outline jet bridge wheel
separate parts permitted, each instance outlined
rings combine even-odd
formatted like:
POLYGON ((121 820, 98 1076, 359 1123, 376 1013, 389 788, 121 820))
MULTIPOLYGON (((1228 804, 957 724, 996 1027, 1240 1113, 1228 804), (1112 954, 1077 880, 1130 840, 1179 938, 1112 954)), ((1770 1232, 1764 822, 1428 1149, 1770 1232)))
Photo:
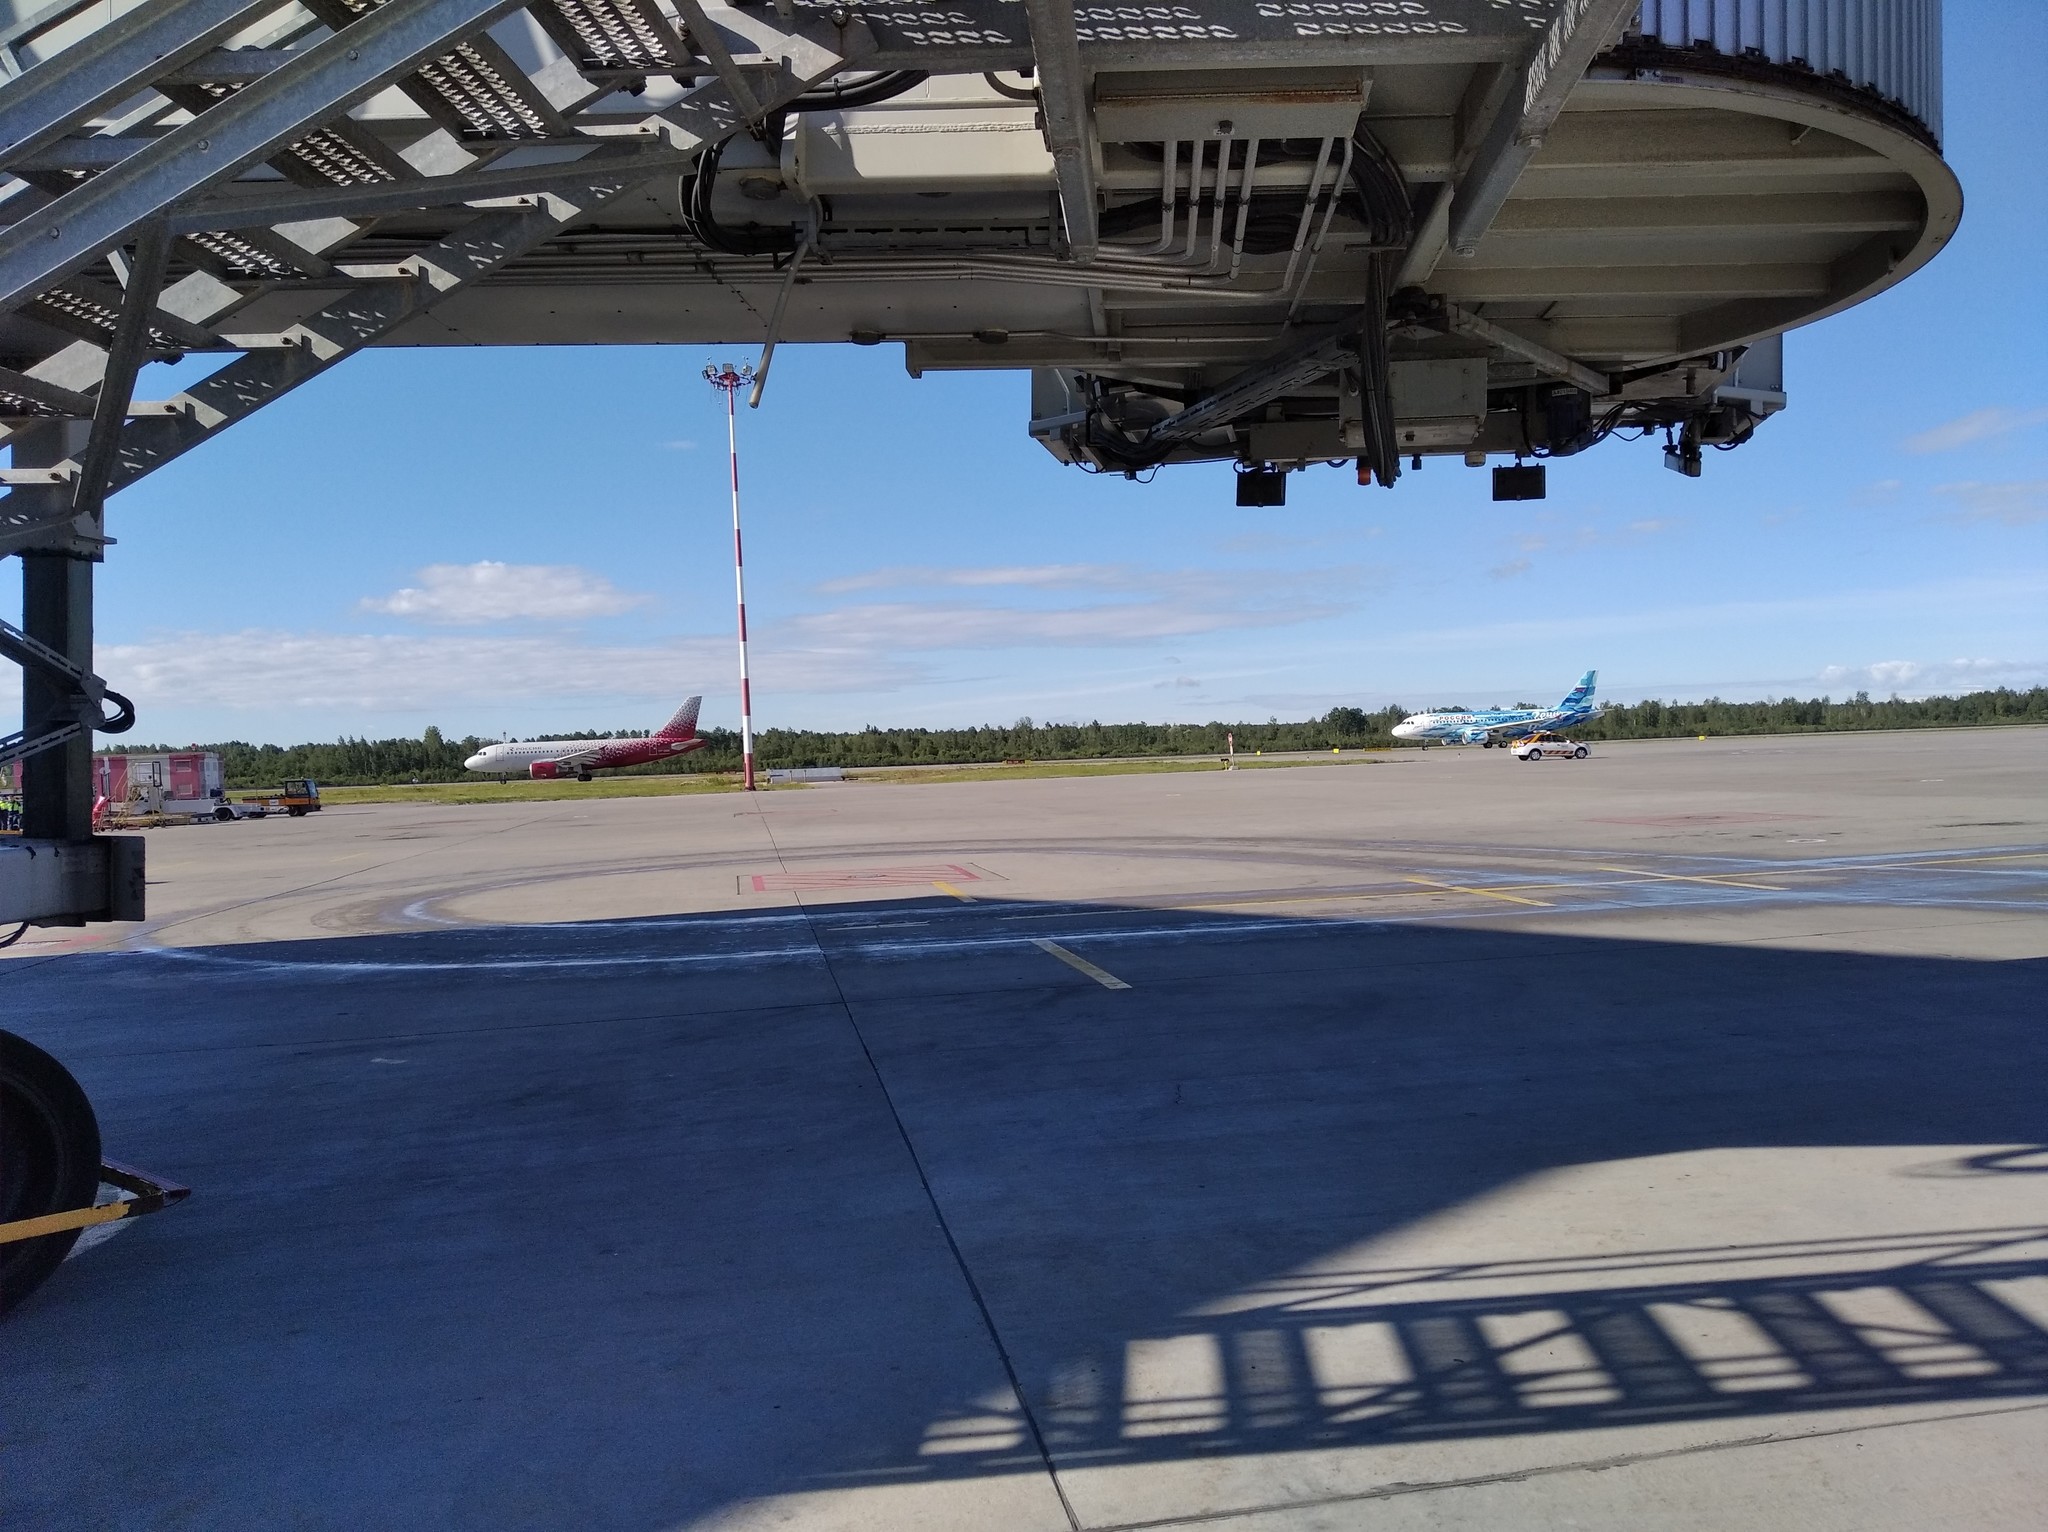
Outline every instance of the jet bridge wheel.
MULTIPOLYGON (((11 1032, 0 1031, 0 1224, 92 1206, 100 1180, 100 1131, 91 1104, 71 1074, 46 1052, 11 1032)), ((75 1229, 0 1245, 0 1314, 5 1314, 37 1288, 65 1258, 80 1233, 75 1229)))

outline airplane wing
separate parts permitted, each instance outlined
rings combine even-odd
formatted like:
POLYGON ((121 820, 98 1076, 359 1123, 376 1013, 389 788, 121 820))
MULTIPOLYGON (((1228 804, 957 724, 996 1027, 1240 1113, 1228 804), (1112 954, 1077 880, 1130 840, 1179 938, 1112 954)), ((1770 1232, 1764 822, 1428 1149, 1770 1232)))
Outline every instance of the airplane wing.
POLYGON ((589 747, 576 750, 547 760, 544 764, 550 764, 558 767, 580 768, 592 763, 598 758, 600 742, 594 742, 589 747))

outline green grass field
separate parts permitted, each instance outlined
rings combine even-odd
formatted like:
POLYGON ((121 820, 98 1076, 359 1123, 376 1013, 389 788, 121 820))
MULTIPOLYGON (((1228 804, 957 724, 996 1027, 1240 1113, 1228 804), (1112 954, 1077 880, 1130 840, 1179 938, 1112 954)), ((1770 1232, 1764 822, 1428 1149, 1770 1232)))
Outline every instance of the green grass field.
MULTIPOLYGON (((439 783, 413 785, 323 786, 320 793, 325 804, 380 803, 433 803, 458 805, 730 792, 740 789, 737 774, 603 777, 586 783, 573 780, 439 783)), ((1086 761, 867 770, 848 778, 851 783, 921 784, 1001 780, 1216 771, 1222 769, 1219 759, 1205 756, 1176 760, 1086 761)), ((1265 760, 1249 756, 1238 757, 1238 770, 1255 770, 1331 764, 1376 764, 1374 757, 1358 754, 1337 761, 1327 757, 1265 760)), ((807 788, 812 784, 780 784, 775 791, 807 788)))
POLYGON ((394 803, 484 804, 579 799, 662 796, 723 792, 738 790, 738 776, 708 775, 684 776, 636 776, 597 778, 587 783, 574 780, 438 783, 413 785, 321 786, 322 804, 394 803))

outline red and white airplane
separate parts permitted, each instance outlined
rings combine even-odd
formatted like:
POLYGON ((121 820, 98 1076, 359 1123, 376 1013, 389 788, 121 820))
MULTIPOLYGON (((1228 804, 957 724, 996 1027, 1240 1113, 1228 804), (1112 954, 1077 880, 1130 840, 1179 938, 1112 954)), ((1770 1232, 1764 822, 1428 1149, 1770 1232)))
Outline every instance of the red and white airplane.
POLYGON ((707 742, 696 733, 701 696, 693 696, 650 738, 598 740, 544 740, 488 745, 464 762, 467 770, 482 774, 550 779, 574 776, 577 780, 591 780, 591 771, 630 766, 677 757, 704 747, 707 742))

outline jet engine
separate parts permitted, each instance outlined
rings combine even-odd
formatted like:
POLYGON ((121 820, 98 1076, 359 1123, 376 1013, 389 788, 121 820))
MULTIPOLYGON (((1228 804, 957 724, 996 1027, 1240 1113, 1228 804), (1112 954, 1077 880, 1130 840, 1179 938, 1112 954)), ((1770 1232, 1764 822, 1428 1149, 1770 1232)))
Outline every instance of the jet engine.
POLYGON ((531 778, 535 780, 555 780, 562 774, 557 762, 533 762, 529 769, 531 778))

